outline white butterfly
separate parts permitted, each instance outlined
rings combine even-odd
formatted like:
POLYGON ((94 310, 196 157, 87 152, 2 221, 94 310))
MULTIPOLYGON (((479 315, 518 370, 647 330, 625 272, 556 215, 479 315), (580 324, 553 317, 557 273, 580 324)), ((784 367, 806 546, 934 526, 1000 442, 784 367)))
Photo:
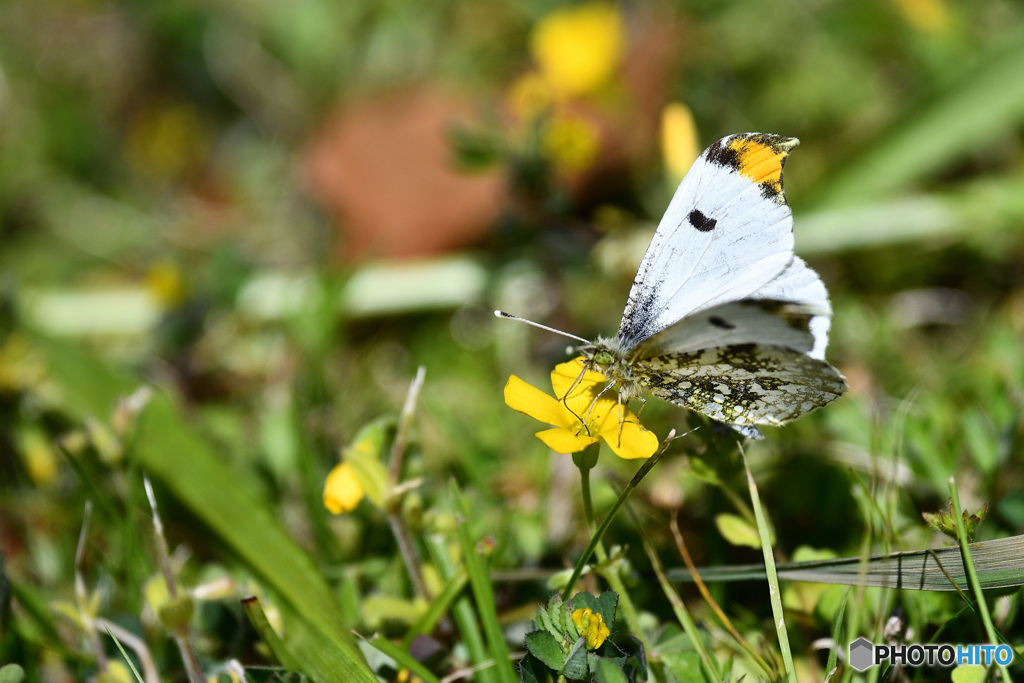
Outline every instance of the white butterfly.
MULTIPOLYGON (((844 377, 823 359, 832 310, 821 278, 794 254, 792 213, 785 200, 781 177, 785 160, 799 140, 769 134, 747 133, 725 137, 704 150, 679 186, 640 265, 616 336, 589 342, 573 335, 566 335, 585 343, 577 349, 591 366, 603 374, 625 403, 646 391, 735 427, 746 436, 760 436, 754 425, 785 423, 838 398, 847 389, 844 377)), ((496 311, 500 317, 519 318, 496 311)))

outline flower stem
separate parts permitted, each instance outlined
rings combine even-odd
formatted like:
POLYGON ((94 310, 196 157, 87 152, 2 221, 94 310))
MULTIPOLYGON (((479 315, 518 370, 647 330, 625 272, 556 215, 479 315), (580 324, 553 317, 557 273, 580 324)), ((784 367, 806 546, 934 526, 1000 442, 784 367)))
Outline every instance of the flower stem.
POLYGON ((592 538, 598 538, 594 551, 598 559, 600 567, 598 571, 611 587, 619 596, 619 605, 622 609, 623 615, 630 630, 644 645, 645 651, 649 652, 650 648, 640 624, 637 610, 631 599, 624 583, 615 564, 608 564, 608 556, 599 537, 595 536, 597 530, 594 518, 590 482, 590 469, 581 467, 581 487, 584 510, 587 526, 592 538))
MULTIPOLYGON (((582 572, 583 568, 593 553, 617 512, 633 490, 653 467, 663 456, 669 444, 675 437, 675 430, 672 430, 663 442, 661 448, 650 458, 642 466, 623 490, 602 523, 592 535, 591 540, 578 560, 562 596, 563 601, 568 601, 572 591, 582 572)), ((589 512, 592 516, 592 505, 589 512)), ((578 462, 574 454, 574 462, 578 462)), ((589 491, 585 495, 589 496, 589 491)))

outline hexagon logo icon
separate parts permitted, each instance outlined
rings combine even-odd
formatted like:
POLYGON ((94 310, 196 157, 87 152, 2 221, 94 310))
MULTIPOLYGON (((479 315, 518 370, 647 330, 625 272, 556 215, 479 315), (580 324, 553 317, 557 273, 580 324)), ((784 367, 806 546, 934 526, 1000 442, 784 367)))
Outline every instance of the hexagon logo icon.
POLYGON ((863 637, 861 637, 849 644, 849 655, 848 660, 850 665, 859 672, 863 672, 875 664, 873 653, 874 647, 872 642, 863 637))

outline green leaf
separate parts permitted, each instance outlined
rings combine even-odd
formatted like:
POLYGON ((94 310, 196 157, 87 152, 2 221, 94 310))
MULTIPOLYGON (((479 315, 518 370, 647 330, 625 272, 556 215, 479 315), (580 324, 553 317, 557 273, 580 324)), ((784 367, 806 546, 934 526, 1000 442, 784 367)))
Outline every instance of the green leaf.
POLYGON ((562 649, 560 642, 556 637, 546 630, 539 630, 528 633, 525 639, 527 650, 553 671, 561 671, 566 662, 566 654, 562 649))
POLYGON ((0 668, 0 683, 21 683, 25 677, 24 671, 21 666, 14 664, 8 664, 0 668))
POLYGON ((577 609, 583 609, 590 608, 593 613, 600 613, 600 604, 597 598, 592 594, 588 592, 580 592, 573 596, 569 603, 569 610, 570 614, 577 609))
POLYGON ((531 654, 528 653, 520 662, 519 667, 520 677, 522 683, 549 683, 554 679, 551 670, 531 654))
POLYGON ((951 679, 952 683, 984 683, 987 678, 987 671, 985 666, 974 664, 956 666, 951 673, 951 679))
POLYGON ((723 538, 733 545, 743 547, 760 548, 761 544, 757 529, 742 517, 729 513, 723 513, 715 516, 715 524, 723 538))
POLYGON ((613 591, 609 590, 604 592, 598 597, 599 611, 609 629, 613 627, 619 598, 618 594, 613 591))
POLYGON ((629 683, 624 673, 613 661, 606 659, 599 659, 596 669, 596 679, 598 683, 629 683))
POLYGON ((585 645, 585 639, 580 637, 573 645, 560 672, 570 679, 581 679, 585 678, 588 672, 588 668, 587 651, 585 645))
MULTIPOLYGON (((229 550, 235 553, 259 579, 274 591, 296 619, 306 625, 309 637, 317 639, 322 649, 344 653, 340 661, 352 681, 375 683, 375 678, 338 615, 333 595, 307 553, 285 531, 268 502, 238 483, 238 475, 225 465, 217 449, 183 421, 172 398, 158 392, 139 416, 134 441, 126 453, 215 533, 229 550)), ((101 362, 71 346, 42 336, 33 336, 35 347, 45 357, 51 380, 59 387, 65 400, 64 408, 84 421, 85 415, 110 415, 120 396, 128 395, 138 387, 137 382, 113 372, 101 362)))
POLYGON ((660 661, 678 681, 691 681, 708 680, 705 674, 699 654, 694 650, 664 652, 660 653, 660 661))

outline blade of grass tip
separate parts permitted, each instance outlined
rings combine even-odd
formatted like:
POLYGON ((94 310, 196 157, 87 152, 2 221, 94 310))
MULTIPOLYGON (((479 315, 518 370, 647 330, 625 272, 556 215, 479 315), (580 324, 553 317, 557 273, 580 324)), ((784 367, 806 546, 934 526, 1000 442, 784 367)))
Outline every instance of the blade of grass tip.
POLYGON ((327 683, 351 683, 355 681, 374 683, 377 678, 367 664, 353 661, 344 650, 324 639, 317 627, 294 612, 290 605, 281 604, 280 608, 283 619, 285 638, 281 638, 269 623, 258 599, 254 597, 242 599, 242 606, 252 625, 278 661, 286 669, 304 674, 309 680, 327 683))
POLYGON ((123 659, 127 664, 136 680, 140 683, 144 683, 143 679, 135 667, 131 659, 127 654, 117 637, 115 637, 108 627, 106 630, 109 637, 113 640, 123 659))
POLYGON ((440 683, 440 680, 421 663, 413 657, 406 650, 395 645, 384 637, 378 636, 367 641, 374 647, 392 659, 399 665, 421 679, 426 683, 440 683))
POLYGON ((468 577, 465 571, 460 570, 446 585, 440 594, 434 598, 425 612, 409 630, 402 640, 402 647, 408 649, 414 639, 418 635, 431 632, 441 618, 449 609, 454 601, 462 592, 468 582, 468 577))
POLYGON ((248 597, 241 600, 242 606, 255 630, 270 649, 277 662, 286 669, 294 671, 301 670, 298 660, 292 656, 291 652, 286 646, 270 624, 257 597, 248 597))
POLYGON ((620 494, 600 525, 595 532, 575 565, 574 570, 562 594, 562 599, 565 603, 570 599, 573 589, 580 577, 584 567, 591 557, 621 506, 646 475, 665 454, 670 443, 677 437, 673 429, 663 441, 659 450, 642 465, 620 494))
POLYGON ((739 632, 725 613, 714 599, 699 573, 689 553, 678 525, 678 513, 670 517, 670 529, 679 552, 692 578, 703 598, 735 641, 748 653, 766 675, 770 677, 773 673, 770 666, 739 632))
POLYGON ((501 627, 497 615, 492 586, 471 537, 467 521, 469 516, 457 486, 453 480, 450 485, 453 508, 457 522, 458 535, 467 574, 490 650, 491 655, 494 660, 498 678, 501 683, 518 683, 501 627))
MULTIPOLYGON (((948 481, 953 510, 953 517, 957 531, 957 536, 964 566, 972 592, 988 638, 990 643, 994 644, 1000 642, 989 611, 972 559, 965 526, 963 520, 962 510, 954 477, 950 477, 948 481)), ((1000 672, 1004 681, 1011 681, 1006 665, 997 663, 1000 672)))
POLYGON ((796 683, 796 676, 782 604, 780 587, 775 565, 773 550, 769 534, 769 528, 760 499, 756 483, 751 473, 744 449, 741 444, 739 448, 744 465, 753 508, 756 520, 765 562, 765 567, 770 589, 770 599, 782 657, 787 679, 792 683, 796 683))
MULTIPOLYGON (((476 680, 480 683, 495 683, 497 679, 496 671, 490 667, 491 660, 485 646, 483 636, 479 628, 471 601, 464 593, 455 599, 452 605, 452 615, 468 653, 470 662, 475 666, 488 665, 479 671, 476 680)), ((433 563, 445 581, 451 582, 460 573, 465 574, 464 570, 457 569, 449 554, 445 538, 439 534, 428 534, 425 539, 427 550, 433 563)))
MULTIPOLYGON (((97 618, 97 625, 105 629, 124 656, 124 650, 120 641, 126 643, 135 653, 139 660, 143 670, 143 680, 147 683, 160 683, 160 676, 146 642, 134 634, 115 623, 102 618, 97 618)), ((138 674, 129 660, 129 664, 138 679, 138 674)))
POLYGON ((679 595, 672 587, 665 573, 664 568, 648 536, 633 511, 631 507, 627 507, 640 534, 644 548, 664 594, 669 601, 674 613, 684 630, 693 647, 697 651, 709 680, 714 681, 724 680, 716 661, 710 656, 698 631, 696 625, 679 595))
POLYGON ((851 590, 849 588, 846 592, 833 620, 832 633, 833 646, 829 653, 825 671, 827 676, 830 678, 837 665, 838 655, 838 650, 840 646, 841 633, 846 606, 850 595, 851 590))

